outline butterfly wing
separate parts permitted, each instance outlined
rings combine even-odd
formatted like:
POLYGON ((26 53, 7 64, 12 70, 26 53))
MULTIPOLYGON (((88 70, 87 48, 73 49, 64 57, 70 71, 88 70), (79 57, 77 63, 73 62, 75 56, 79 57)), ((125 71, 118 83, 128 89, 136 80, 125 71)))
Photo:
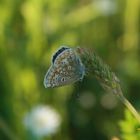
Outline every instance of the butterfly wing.
POLYGON ((67 49, 57 56, 57 57, 48 71, 45 77, 44 82, 45 87, 57 87, 67 85, 75 82, 82 79, 84 75, 84 67, 80 60, 80 58, 75 54, 74 50, 70 49, 67 49))

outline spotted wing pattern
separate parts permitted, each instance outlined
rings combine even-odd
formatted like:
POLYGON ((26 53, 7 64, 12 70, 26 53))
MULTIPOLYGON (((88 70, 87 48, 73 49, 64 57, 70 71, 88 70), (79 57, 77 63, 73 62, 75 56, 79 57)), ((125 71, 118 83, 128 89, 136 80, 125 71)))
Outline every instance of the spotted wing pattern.
POLYGON ((85 73, 85 69, 84 66, 81 61, 79 57, 75 52, 74 49, 61 47, 57 52, 53 55, 52 64, 45 76, 44 81, 44 85, 46 88, 49 87, 58 87, 70 84, 75 82, 79 80, 82 80, 85 73))

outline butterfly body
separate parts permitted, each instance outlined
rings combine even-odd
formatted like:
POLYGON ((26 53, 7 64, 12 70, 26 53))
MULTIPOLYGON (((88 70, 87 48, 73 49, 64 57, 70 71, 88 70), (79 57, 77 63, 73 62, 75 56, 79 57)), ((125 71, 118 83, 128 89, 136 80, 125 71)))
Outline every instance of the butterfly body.
POLYGON ((73 49, 66 47, 61 47, 53 56, 52 60, 52 64, 45 76, 44 81, 44 85, 46 88, 49 87, 58 87, 70 84, 83 79, 85 73, 85 69, 84 66, 81 61, 79 57, 73 49))

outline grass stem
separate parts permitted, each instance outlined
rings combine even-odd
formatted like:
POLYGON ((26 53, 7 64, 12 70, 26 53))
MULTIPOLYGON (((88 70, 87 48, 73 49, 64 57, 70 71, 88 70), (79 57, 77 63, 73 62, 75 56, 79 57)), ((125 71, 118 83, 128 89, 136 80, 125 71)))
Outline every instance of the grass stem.
POLYGON ((115 74, 110 68, 107 64, 104 63, 100 57, 90 50, 85 48, 76 48, 76 52, 79 56, 80 57, 82 62, 85 66, 86 70, 86 74, 88 74, 92 75, 97 78, 97 79, 101 85, 104 89, 104 90, 108 92, 108 91, 111 92, 119 98, 121 102, 125 105, 134 116, 140 124, 140 116, 136 109, 133 106, 124 96, 121 89, 120 82, 118 78, 115 74))

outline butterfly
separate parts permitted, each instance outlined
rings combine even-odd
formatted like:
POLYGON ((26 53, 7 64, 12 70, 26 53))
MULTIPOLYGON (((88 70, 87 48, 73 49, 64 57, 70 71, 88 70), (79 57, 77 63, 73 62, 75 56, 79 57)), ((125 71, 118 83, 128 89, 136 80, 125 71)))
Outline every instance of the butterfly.
POLYGON ((44 78, 44 84, 45 88, 52 87, 50 88, 58 87, 71 84, 77 81, 82 80, 85 74, 85 68, 80 59, 80 58, 74 49, 64 46, 63 46, 57 51, 56 51, 52 58, 52 63, 44 78))

